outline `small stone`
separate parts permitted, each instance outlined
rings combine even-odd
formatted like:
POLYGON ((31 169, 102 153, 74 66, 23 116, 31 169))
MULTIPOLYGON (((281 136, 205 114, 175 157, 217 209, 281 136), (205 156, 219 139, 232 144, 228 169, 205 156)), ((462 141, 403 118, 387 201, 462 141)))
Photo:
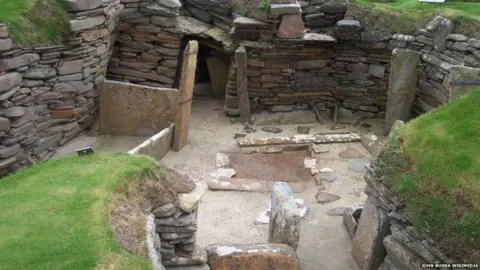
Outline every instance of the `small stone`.
POLYGON ((303 134, 309 134, 310 130, 310 127, 306 126, 298 126, 297 129, 298 133, 303 134))
POLYGON ((333 169, 325 167, 326 168, 321 168, 320 171, 322 173, 332 173, 335 171, 333 169))
POLYGON ((217 168, 224 167, 228 167, 230 165, 230 161, 229 156, 223 153, 217 153, 216 156, 216 166, 217 168))
POLYGON ((169 203, 160 207, 159 207, 152 212, 157 218, 168 217, 172 215, 176 210, 175 204, 169 203))
POLYGON ((75 32, 92 28, 101 25, 105 22, 105 16, 101 15, 103 16, 86 17, 88 18, 77 20, 72 20, 69 22, 70 26, 70 31, 75 32))
POLYGON ((230 168, 217 168, 216 170, 211 173, 210 174, 211 177, 217 179, 227 179, 233 177, 236 173, 236 171, 234 169, 230 168))
POLYGON ((248 133, 252 133, 257 132, 257 130, 247 125, 245 125, 243 131, 244 129, 244 132, 248 133))
POLYGON ((12 49, 13 45, 12 40, 10 39, 0 39, 0 52, 5 51, 12 49))
POLYGON ((361 128, 368 129, 372 127, 372 125, 367 123, 362 123, 360 126, 361 128))
POLYGON ((178 195, 178 197, 180 208, 183 212, 190 213, 197 209, 197 207, 200 201, 204 194, 204 189, 198 186, 195 190, 189 193, 183 193, 178 195))
POLYGON ((332 183, 337 179, 336 174, 335 174, 331 172, 327 172, 325 173, 320 173, 315 175, 315 179, 316 181, 327 182, 332 183))
POLYGON ((327 211, 327 214, 330 216, 343 216, 345 212, 347 209, 347 207, 337 207, 332 209, 331 209, 327 211))
POLYGON ((350 125, 349 124, 341 123, 335 123, 337 124, 333 124, 331 127, 331 130, 337 130, 344 129, 350 127, 350 125))
POLYGON ((0 93, 2 93, 10 90, 20 85, 22 81, 22 77, 20 73, 14 72, 10 72, 12 73, 8 73, 1 75, 0 76, 0 93))
POLYGON ((157 0, 156 2, 160 5, 169 8, 177 8, 177 9, 182 7, 182 5, 180 1, 176 0, 157 0))
POLYGON ((82 72, 83 66, 83 60, 76 60, 72 61, 63 61, 62 65, 58 67, 58 74, 61 75, 65 75, 82 72))
POLYGON ((317 159, 305 158, 304 160, 304 164, 305 168, 311 168, 316 166, 317 159))
POLYGON ((48 67, 31 67, 26 71, 22 74, 23 78, 28 79, 47 79, 55 77, 57 74, 56 70, 52 68, 48 67))
POLYGON ((298 14, 291 14, 283 15, 277 32, 277 36, 280 38, 290 39, 293 38, 302 38, 304 35, 304 22, 303 22, 301 13, 296 13, 298 14))
POLYGON ((263 127, 261 130, 265 132, 274 133, 279 133, 283 132, 283 129, 276 127, 263 127))
POLYGON ((336 201, 340 199, 341 199, 341 197, 337 195, 321 191, 322 192, 318 192, 315 197, 318 203, 323 204, 324 204, 336 201))
POLYGON ((66 3, 68 7, 68 10, 74 12, 90 10, 100 7, 102 4, 102 0, 67 0, 66 3))
POLYGON ((16 57, 5 59, 0 59, 0 73, 4 71, 9 70, 15 69, 23 67, 28 66, 33 63, 34 63, 40 59, 40 57, 38 54, 28 53, 16 57))
POLYGON ((316 154, 326 153, 329 152, 329 151, 330 150, 325 147, 321 145, 313 145, 312 148, 313 152, 316 154))
POLYGON ((9 118, 12 117, 19 117, 23 116, 26 112, 26 109, 23 107, 11 107, 9 108, 0 110, 0 112, 2 112, 4 116, 9 118))
POLYGON ((312 167, 310 168, 311 174, 312 176, 318 174, 320 172, 318 168, 314 167, 312 167))
POLYGON ((360 151, 355 148, 350 147, 340 152, 339 155, 342 158, 352 159, 353 158, 360 158, 364 157, 364 155, 360 153, 360 151))
POLYGON ((365 173, 366 171, 365 166, 371 162, 367 159, 355 159, 351 161, 350 161, 348 165, 348 170, 358 173, 365 173))
POLYGON ((0 158, 3 159, 11 157, 15 155, 20 152, 21 149, 20 144, 14 144, 14 145, 7 147, 1 147, 0 150, 0 158))
POLYGON ((244 134, 236 133, 234 136, 234 139, 244 138, 248 135, 244 134))
POLYGON ((359 189, 353 188, 353 195, 357 197, 360 197, 361 195, 361 191, 359 189))
POLYGON ((207 261, 207 254, 204 249, 197 246, 191 257, 176 256, 162 261, 163 265, 166 266, 176 266, 195 265, 204 265, 207 261))

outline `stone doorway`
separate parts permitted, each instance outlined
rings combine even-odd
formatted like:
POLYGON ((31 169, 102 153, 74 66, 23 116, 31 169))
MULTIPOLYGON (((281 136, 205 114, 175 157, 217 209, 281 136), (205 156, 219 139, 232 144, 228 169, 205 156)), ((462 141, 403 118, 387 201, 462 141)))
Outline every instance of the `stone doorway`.
MULTIPOLYGON (((195 84, 193 94, 193 100, 206 99, 212 99, 224 101, 228 79, 228 74, 230 63, 230 55, 223 51, 220 46, 216 46, 213 41, 199 39, 198 37, 193 38, 186 37, 181 41, 182 49, 179 56, 179 63, 181 63, 184 49, 189 40, 197 40, 199 44, 199 49, 197 59, 197 65, 195 79, 195 84)), ((178 83, 179 77, 175 82, 174 88, 178 83)), ((176 74, 181 74, 178 70, 176 74)))

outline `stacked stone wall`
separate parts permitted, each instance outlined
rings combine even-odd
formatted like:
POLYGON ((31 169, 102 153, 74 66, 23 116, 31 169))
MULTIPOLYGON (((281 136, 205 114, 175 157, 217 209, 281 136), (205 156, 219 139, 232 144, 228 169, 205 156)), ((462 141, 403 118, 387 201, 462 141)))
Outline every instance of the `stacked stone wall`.
POLYGON ((39 160, 46 160, 55 154, 55 149, 69 141, 92 123, 96 116, 99 96, 98 88, 104 78, 114 39, 111 33, 115 27, 117 18, 123 7, 118 1, 110 0, 104 1, 71 2, 69 8, 70 26, 70 37, 65 45, 28 48, 19 46, 12 42, 6 25, 0 24, 0 172, 2 176, 25 167, 30 157, 39 160))
MULTIPOLYGON (((415 36, 395 34, 389 42, 389 49, 400 48, 405 48, 416 51, 421 52, 421 61, 419 66, 418 81, 417 85, 418 89, 415 104, 414 111, 419 114, 430 111, 441 105, 448 103, 453 96, 446 81, 446 76, 451 73, 453 66, 457 65, 475 68, 480 68, 480 40, 453 33, 453 23, 450 21, 441 17, 437 17, 426 25, 425 29, 419 29, 419 33, 415 36)), ((476 85, 472 82, 472 88, 476 85)))

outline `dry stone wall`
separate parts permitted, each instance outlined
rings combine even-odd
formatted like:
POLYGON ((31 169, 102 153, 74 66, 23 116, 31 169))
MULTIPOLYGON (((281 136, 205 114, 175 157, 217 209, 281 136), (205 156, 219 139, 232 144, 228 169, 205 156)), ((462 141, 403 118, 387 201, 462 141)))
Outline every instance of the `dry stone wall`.
MULTIPOLYGON (((382 270, 395 269, 423 269, 422 264, 431 265, 426 269, 453 269, 449 264, 462 263, 478 263, 460 258, 455 258, 441 251, 435 241, 415 227, 409 220, 405 210, 405 205, 396 197, 390 193, 385 185, 383 177, 377 174, 375 168, 381 162, 377 160, 371 166, 367 166, 367 172, 364 177, 367 184, 365 191, 369 197, 361 212, 358 222, 347 220, 353 213, 345 213, 347 229, 351 225, 353 229, 352 255, 360 269, 378 269, 382 270)), ((470 267, 479 267, 475 265, 464 265, 455 268, 466 269, 470 267)))
POLYGON ((66 45, 26 48, 13 44, 6 26, 0 23, 0 163, 0 172, 1 176, 25 167, 27 162, 24 153, 38 160, 46 160, 54 154, 57 146, 65 144, 93 122, 95 118, 98 106, 98 87, 103 81, 114 38, 111 34, 115 27, 117 18, 123 7, 118 1, 112 0, 103 1, 96 0, 92 1, 69 1, 70 29, 70 38, 66 45))
MULTIPOLYGON (((419 52, 421 53, 421 60, 419 66, 417 87, 418 86, 417 96, 415 103, 414 111, 418 113, 422 113, 430 111, 439 106, 449 102, 454 95, 449 89, 447 80, 448 76, 452 71, 452 66, 462 66, 474 68, 480 68, 480 40, 453 33, 453 22, 441 17, 436 17, 423 29, 419 29, 419 33, 415 36, 395 34, 389 42, 389 49, 400 48, 404 48, 419 52)), ((480 83, 470 82, 465 82, 470 83, 472 88, 480 83)))

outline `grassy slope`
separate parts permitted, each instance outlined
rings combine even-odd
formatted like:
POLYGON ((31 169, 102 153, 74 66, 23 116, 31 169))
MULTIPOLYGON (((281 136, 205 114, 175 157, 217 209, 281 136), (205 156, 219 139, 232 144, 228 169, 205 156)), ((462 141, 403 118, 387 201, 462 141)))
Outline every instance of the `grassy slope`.
POLYGON ((147 269, 151 268, 147 259, 135 256, 123 250, 116 241, 110 226, 109 215, 109 203, 113 195, 123 181, 155 167, 154 161, 145 157, 128 155, 119 153, 111 154, 102 153, 81 157, 71 157, 42 164, 1 180, 0 185, 0 269, 7 269, 147 269))
POLYGON ((403 154, 390 148, 388 155, 383 155, 388 174, 394 177, 388 177, 390 189, 406 200, 407 212, 417 226, 430 233, 454 254, 464 252, 464 248, 480 250, 480 107, 478 106, 480 98, 480 88, 473 90, 468 94, 437 110, 413 120, 399 130, 397 137, 402 144, 403 154))
POLYGON ((57 44, 61 43, 62 39, 68 32, 68 13, 60 0, 0 0, 0 23, 6 23, 12 38, 16 44, 28 46, 31 45, 44 45, 57 44))
POLYGON ((480 29, 478 25, 480 22, 480 3, 466 2, 455 2, 448 0, 444 4, 427 3, 423 3, 416 0, 395 0, 391 3, 375 3, 374 0, 351 0, 358 7, 371 9, 371 14, 366 15, 373 18, 381 15, 386 18, 379 19, 374 27, 383 30, 390 31, 396 33, 413 34, 416 29, 425 27, 426 23, 438 15, 444 16, 454 21, 457 27, 457 32, 465 34, 472 37, 480 37, 480 29))

